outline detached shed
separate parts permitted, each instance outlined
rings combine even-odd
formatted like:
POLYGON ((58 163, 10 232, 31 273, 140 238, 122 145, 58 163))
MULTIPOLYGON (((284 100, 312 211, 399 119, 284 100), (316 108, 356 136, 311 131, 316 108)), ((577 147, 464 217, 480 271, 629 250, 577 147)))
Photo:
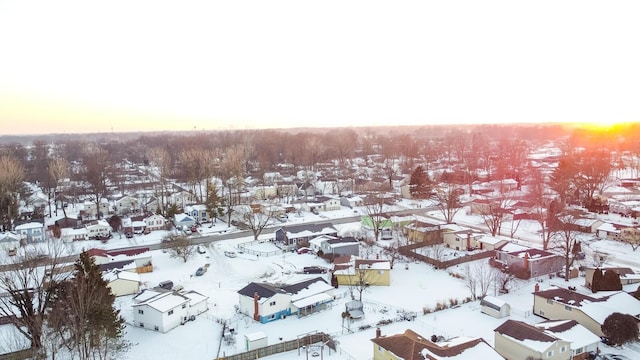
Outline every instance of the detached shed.
POLYGON ((266 347, 268 344, 268 339, 266 334, 262 332, 256 332, 250 333, 245 335, 245 345, 246 351, 249 351, 263 347, 266 347))
POLYGON ((481 301, 481 312, 496 318, 503 318, 510 315, 510 305, 504 301, 492 296, 485 296, 481 301))

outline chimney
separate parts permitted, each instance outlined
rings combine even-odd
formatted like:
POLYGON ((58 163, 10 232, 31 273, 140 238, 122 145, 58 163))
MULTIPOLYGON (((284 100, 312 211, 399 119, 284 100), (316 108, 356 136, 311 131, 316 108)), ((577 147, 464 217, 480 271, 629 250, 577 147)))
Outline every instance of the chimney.
POLYGON ((525 252, 524 257, 524 268, 525 270, 529 270, 529 253, 527 252, 525 252))
POLYGON ((539 292, 540 291, 540 287, 539 283, 536 283, 534 289, 535 292, 539 292))
POLYGON ((381 336, 381 329, 382 328, 378 327, 377 326, 375 336, 376 338, 380 338, 381 336))
POLYGON ((467 244, 466 248, 469 249, 471 248, 471 233, 469 230, 467 233, 467 244))
POLYGON ((253 317, 255 321, 259 321, 260 320, 259 311, 259 304, 258 302, 260 297, 259 296, 257 292, 254 292, 254 315, 253 317))

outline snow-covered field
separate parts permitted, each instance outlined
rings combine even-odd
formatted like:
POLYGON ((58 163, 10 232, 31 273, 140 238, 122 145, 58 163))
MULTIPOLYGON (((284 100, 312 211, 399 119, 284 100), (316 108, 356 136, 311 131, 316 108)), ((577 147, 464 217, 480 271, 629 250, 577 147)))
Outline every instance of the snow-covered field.
MULTIPOLYGON (((237 291, 252 281, 293 282, 312 275, 295 274, 301 267, 314 265, 329 266, 325 261, 312 254, 283 253, 269 257, 239 253, 236 258, 224 256, 224 250, 236 250, 239 243, 252 243, 252 236, 230 240, 216 241, 206 245, 206 254, 196 254, 186 263, 161 251, 152 251, 154 271, 140 275, 145 287, 153 287, 165 279, 184 286, 184 290, 194 290, 208 296, 209 311, 165 334, 131 326, 132 317, 132 296, 119 297, 115 303, 127 321, 126 339, 135 344, 124 358, 133 360, 158 359, 210 359, 245 351, 245 335, 260 332, 267 334, 269 344, 292 339, 312 331, 320 331, 333 335, 339 345, 337 353, 324 348, 323 356, 335 359, 370 359, 373 355, 373 339, 378 320, 396 320, 396 312, 400 310, 415 311, 418 315, 414 321, 396 321, 381 327, 383 335, 393 335, 411 329, 424 336, 441 335, 445 337, 465 336, 482 337, 493 346, 493 330, 506 319, 497 319, 480 313, 479 301, 466 303, 454 308, 423 315, 423 308, 435 309, 437 303, 460 302, 471 295, 463 281, 449 274, 462 272, 463 265, 445 270, 435 270, 429 265, 406 260, 396 264, 391 273, 391 287, 371 286, 362 294, 365 305, 365 319, 349 324, 343 324, 341 316, 345 302, 352 300, 347 287, 338 288, 332 308, 303 318, 293 316, 266 324, 257 323, 234 310, 239 298, 237 291), (235 342, 222 340, 222 321, 235 329, 235 342), (196 269, 208 263, 210 269, 202 276, 194 276, 196 269)), ((513 282, 509 294, 498 296, 510 304, 512 309, 510 318, 532 323, 544 320, 531 314, 533 303, 532 293, 536 280, 513 282)), ((592 236, 585 236, 584 241, 588 250, 607 254, 607 264, 640 268, 638 253, 632 252, 630 246, 611 241, 595 241, 592 236)), ((83 242, 80 248, 77 243, 69 252, 95 247, 110 248, 151 245, 160 242, 165 232, 155 232, 148 235, 137 235, 130 239, 117 237, 104 244, 97 241, 83 242)), ((536 222, 521 222, 513 240, 524 244, 539 245, 536 222)), ((354 216, 352 208, 318 215, 305 213, 301 216, 290 216, 289 223, 296 223, 354 216)), ((584 279, 579 277, 567 283, 560 278, 540 279, 542 287, 554 285, 582 287, 584 279)), ((603 352, 624 354, 632 358, 640 358, 637 344, 617 350, 601 344, 603 352)), ((218 222, 214 227, 203 226, 193 237, 210 235, 225 229, 228 233, 236 230, 218 222)), ((455 218, 459 224, 483 227, 481 220, 462 211, 455 218)), ((298 359, 306 354, 295 351, 267 357, 271 360, 298 359)), ((341 233, 349 233, 360 230, 359 222, 336 226, 341 233)), ((247 245, 250 249, 265 250, 274 249, 274 244, 266 243, 247 245)), ((415 203, 404 202, 396 209, 417 208, 415 203)), ((439 218, 437 211, 426 215, 439 218)), ((489 295, 497 295, 492 289, 489 295)), ((314 351, 322 351, 318 346, 314 351)))

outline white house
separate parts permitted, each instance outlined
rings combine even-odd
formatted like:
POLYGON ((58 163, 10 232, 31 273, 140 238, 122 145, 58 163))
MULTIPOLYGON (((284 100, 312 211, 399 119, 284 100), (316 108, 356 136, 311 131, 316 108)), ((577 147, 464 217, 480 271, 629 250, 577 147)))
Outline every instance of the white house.
POLYGON ((85 225, 90 239, 94 239, 98 237, 105 237, 110 235, 111 231, 111 227, 106 220, 97 220, 92 222, 89 224, 85 225))
POLYGON ((194 291, 183 293, 172 291, 146 290, 134 298, 133 311, 134 318, 133 322, 135 326, 165 333, 176 327, 189 321, 194 320, 196 316, 207 310, 207 297, 194 291))
POLYGON ((143 220, 146 226, 146 229, 150 231, 161 230, 165 229, 166 223, 166 219, 162 216, 157 214, 153 214, 144 218, 143 220))
POLYGON ((61 240, 64 242, 83 241, 89 239, 89 230, 85 227, 83 228, 61 228, 61 240))

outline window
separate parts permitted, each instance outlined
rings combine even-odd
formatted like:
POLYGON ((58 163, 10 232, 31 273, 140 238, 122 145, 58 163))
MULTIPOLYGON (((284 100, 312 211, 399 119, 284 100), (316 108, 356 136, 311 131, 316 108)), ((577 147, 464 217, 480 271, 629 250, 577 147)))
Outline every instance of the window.
POLYGON ((182 309, 185 309, 186 308, 186 304, 183 304, 182 307, 182 309))
POLYGON ((566 350, 566 346, 562 346, 560 349, 560 353, 567 351, 566 350))
POLYGON ((547 299, 547 303, 549 304, 553 304, 553 300, 551 299, 547 299))
POLYGON ((540 310, 539 313, 539 315, 545 316, 543 315, 545 314, 543 310, 540 310))
POLYGON ((275 306, 276 305, 276 301, 273 301, 268 304, 271 306, 275 306))
POLYGON ((572 311, 572 308, 570 306, 566 305, 564 306, 565 310, 570 311, 572 311))
POLYGON ((378 270, 378 274, 381 275, 385 272, 382 270, 378 270))
POLYGON ((140 309, 138 310, 138 314, 144 314, 144 311, 140 309))
POLYGON ((547 358, 551 358, 553 355, 553 350, 549 350, 546 355, 547 358))
POLYGON ((169 310, 168 313, 168 315, 171 315, 175 312, 173 310, 169 310))

